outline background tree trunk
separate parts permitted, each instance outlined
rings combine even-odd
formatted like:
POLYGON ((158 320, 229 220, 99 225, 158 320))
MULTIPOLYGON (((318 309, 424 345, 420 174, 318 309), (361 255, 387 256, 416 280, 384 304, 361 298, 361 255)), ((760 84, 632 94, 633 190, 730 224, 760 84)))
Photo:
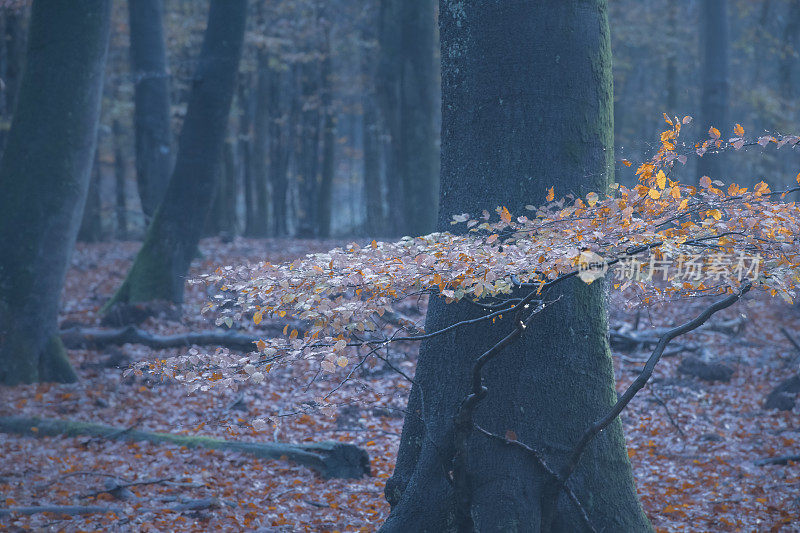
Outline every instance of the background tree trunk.
MULTIPOLYGON (((474 2, 440 1, 443 87, 442 174, 438 228, 451 231, 451 215, 505 205, 514 213, 524 213, 524 204, 544 204, 547 187, 554 186, 558 195, 605 192, 614 168, 610 37, 604 0, 474 2)), ((547 509, 544 486, 550 479, 526 456, 473 432, 464 461, 469 482, 460 496, 469 504, 467 524, 457 522, 456 494, 445 476, 454 468, 453 417, 468 392, 473 361, 511 330, 506 318, 495 325, 477 326, 423 342, 394 474, 385 487, 392 511, 382 531, 541 531, 543 516, 554 516, 552 531, 574 532, 585 530, 579 514, 562 493, 556 509, 547 509)), ((587 286, 576 280, 544 296, 549 300, 560 299, 535 318, 523 338, 486 366, 483 379, 489 395, 477 407, 475 422, 498 435, 514 430, 519 440, 541 451, 553 467, 560 468, 585 429, 609 410, 616 400, 612 363, 606 338, 607 326, 603 283, 587 286)), ((598 531, 647 531, 651 528, 639 505, 619 419, 590 445, 570 483, 598 531)), ((431 299, 425 330, 430 331, 482 314, 472 306, 431 299)))
POLYGON ((401 130, 401 99, 402 65, 402 25, 398 23, 402 15, 401 0, 380 0, 378 32, 378 58, 376 90, 380 111, 382 139, 384 143, 384 158, 385 162, 387 213, 386 228, 391 235, 398 235, 403 233, 406 226, 405 217, 404 195, 401 163, 402 157, 400 146, 402 137, 401 130))
POLYGON ((282 106, 282 78, 281 71, 276 68, 270 68, 269 75, 269 175, 271 190, 273 225, 272 229, 275 236, 285 236, 289 233, 287 228, 288 210, 288 176, 287 176, 291 143, 289 131, 294 127, 292 123, 287 127, 284 115, 285 111, 282 106))
POLYGON ((70 2, 45 2, 37 0, 33 3, 26 66, 5 154, 0 164, 0 265, 0 383, 10 384, 50 381, 68 382, 77 380, 57 333, 57 321, 60 297, 66 271, 78 231, 88 188, 97 135, 104 67, 109 38, 111 0, 74 0, 70 2))
MULTIPOLYGON (((702 28, 701 37, 703 62, 701 111, 702 119, 702 128, 701 135, 706 135, 709 128, 713 126, 719 129, 725 138, 725 131, 730 129, 728 123, 728 33, 727 0, 703 0, 702 5, 702 28)), ((698 177, 709 176, 715 179, 726 180, 730 177, 724 175, 723 155, 707 153, 698 160, 698 177)))
POLYGON ((206 217, 211 207, 216 189, 223 142, 234 89, 243 40, 247 4, 246 0, 212 0, 209 9, 208 23, 179 142, 179 148, 174 172, 164 198, 149 228, 143 244, 125 281, 109 303, 145 301, 161 299, 182 303, 185 278, 201 235, 206 217))
POLYGON ((81 223, 77 239, 82 242, 99 242, 102 238, 101 201, 100 191, 101 173, 101 163, 99 155, 99 150, 95 149, 89 187, 83 211, 81 223))
POLYGON ((434 0, 402 0, 401 14, 402 36, 400 114, 399 167, 403 182, 405 223, 403 233, 411 235, 420 235, 432 232, 435 226, 438 201, 438 175, 439 171, 436 126, 436 93, 439 89, 434 51, 436 31, 434 0))
POLYGON ((336 118, 333 106, 333 74, 330 24, 326 20, 324 28, 323 57, 321 64, 321 104, 323 115, 322 150, 322 164, 317 208, 319 220, 319 228, 318 235, 323 238, 330 237, 331 231, 333 192, 333 184, 335 169, 335 148, 336 118))
POLYGON ((269 59, 266 50, 258 50, 253 129, 253 149, 252 154, 253 162, 252 171, 255 211, 253 219, 252 237, 264 237, 268 235, 269 216, 268 209, 268 171, 269 123, 270 119, 269 112, 270 87, 268 63, 269 59))
POLYGON ((129 0, 131 66, 135 87, 135 114, 136 175, 142 209, 148 221, 152 218, 167 189, 172 165, 172 144, 169 88, 163 22, 163 0, 129 0))

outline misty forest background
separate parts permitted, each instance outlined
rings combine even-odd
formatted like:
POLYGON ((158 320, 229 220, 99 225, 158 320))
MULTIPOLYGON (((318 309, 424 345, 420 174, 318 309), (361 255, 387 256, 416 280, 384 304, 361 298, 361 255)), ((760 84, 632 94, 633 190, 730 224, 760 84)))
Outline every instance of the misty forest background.
MULTIPOLYGON (((422 17, 409 17, 398 0, 369 1, 273 0, 251 2, 244 48, 224 148, 218 191, 204 230, 206 236, 288 237, 311 238, 362 236, 389 237, 430 232, 434 229, 437 194, 439 110, 438 35, 425 36, 436 26, 422 17)), ((632 183, 635 166, 628 168, 620 160, 643 161, 652 153, 663 125, 662 113, 696 118, 685 139, 703 139, 710 123, 730 137, 735 122, 753 135, 796 132, 800 116, 800 2, 796 0, 715 2, 721 8, 705 11, 700 1, 613 0, 609 3, 613 53, 617 182, 632 183)), ((169 178, 206 21, 207 0, 165 0, 163 18, 166 55, 164 63, 146 47, 158 47, 146 33, 141 36, 138 62, 130 45, 132 26, 126 2, 115 2, 96 155, 79 240, 140 239, 169 178), (163 162, 137 166, 134 104, 136 88, 166 80, 169 102, 169 123, 159 131, 163 162)), ((794 181, 796 162, 772 148, 757 153, 727 153, 716 167, 696 169, 704 160, 691 157, 682 179, 693 182, 703 173, 748 187, 762 179, 778 189, 794 181)), ((5 144, 24 61, 28 14, 24 6, 3 9, 0 19, 0 80, 0 148, 5 144)))

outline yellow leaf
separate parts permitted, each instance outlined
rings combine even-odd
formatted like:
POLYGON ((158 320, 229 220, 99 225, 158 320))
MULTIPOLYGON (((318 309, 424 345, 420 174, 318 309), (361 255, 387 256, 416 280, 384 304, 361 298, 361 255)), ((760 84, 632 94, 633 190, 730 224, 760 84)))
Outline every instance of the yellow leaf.
POLYGON ((254 323, 257 325, 261 323, 263 318, 263 315, 261 311, 259 311, 254 314, 253 319, 254 323))
POLYGON ((655 200, 655 199, 659 199, 661 195, 661 192, 655 189, 650 189, 648 193, 650 197, 651 198, 655 200))
POLYGON ((590 207, 594 207, 594 205, 598 202, 599 198, 598 194, 594 192, 591 192, 586 195, 587 204, 588 203, 590 207))
POLYGON ((722 215, 720 211, 717 209, 713 209, 715 210, 708 210, 707 215, 712 217, 716 220, 720 220, 722 215))
POLYGON ((344 357, 345 356, 341 356, 336 359, 336 364, 341 367, 346 367, 349 361, 348 358, 344 357))
POLYGON ((500 216, 503 221, 507 223, 511 222, 511 218, 512 218, 510 213, 506 207, 502 207, 502 209, 500 213, 500 216))
POLYGON ((679 210, 683 210, 687 207, 688 203, 688 199, 684 199, 679 206, 679 210))
POLYGON ((298 331, 297 329, 293 329, 290 334, 290 339, 294 339, 298 337, 298 331))
POLYGON ((656 177, 656 182, 657 184, 660 189, 664 189, 666 185, 666 176, 663 170, 659 170, 656 177))
POLYGON ((374 249, 378 248, 377 247, 377 243, 376 240, 373 240, 371 243, 371 247, 374 249))
POLYGON ((266 342, 264 340, 260 339, 256 342, 257 348, 260 351, 264 350, 267 346, 266 342))
POLYGON ((796 182, 800 184, 800 173, 798 173, 796 177, 796 182))
POLYGON ((671 188, 670 194, 672 198, 677 199, 681 197, 681 195, 680 190, 678 186, 675 186, 671 188))
POLYGON ((286 335, 288 330, 288 324, 286 325, 285 326, 283 330, 283 334, 286 335))
POLYGON ((744 131, 743 127, 739 124, 737 123, 734 128, 734 132, 736 136, 741 137, 743 137, 745 132, 744 131))

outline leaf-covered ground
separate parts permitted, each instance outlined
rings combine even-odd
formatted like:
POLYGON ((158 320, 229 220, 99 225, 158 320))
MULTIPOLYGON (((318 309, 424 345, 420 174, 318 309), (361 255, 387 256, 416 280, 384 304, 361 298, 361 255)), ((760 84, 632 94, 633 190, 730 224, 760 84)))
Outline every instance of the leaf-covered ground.
MULTIPOLYGON (((376 531, 389 510, 381 495, 386 478, 390 476, 402 426, 402 411, 409 388, 405 380, 381 364, 360 368, 353 382, 336 393, 337 408, 321 412, 310 405, 302 413, 290 406, 291 391, 308 376, 287 371, 272 373, 260 386, 189 395, 178 384, 137 377, 124 378, 115 365, 184 353, 184 349, 153 351, 138 344, 95 350, 69 351, 82 380, 74 385, 34 385, 0 389, 0 416, 31 416, 96 422, 121 427, 243 440, 292 442, 340 440, 360 445, 370 453, 372 476, 356 480, 324 480, 306 468, 279 461, 265 461, 238 454, 160 445, 99 440, 88 437, 29 438, 0 433, 0 507, 47 505, 98 505, 118 508, 120 512, 77 516, 48 514, 0 516, 0 529, 73 531, 124 530, 149 531, 376 531), (260 412, 285 405, 287 413, 264 431, 256 432, 248 425, 260 412), (135 483, 119 498, 101 491, 112 485, 135 483), (197 504, 199 510, 177 511, 168 509, 182 503, 197 504)), ((707 383, 677 372, 681 355, 664 359, 656 370, 652 384, 642 391, 623 416, 631 459, 644 508, 658 531, 800 531, 800 464, 755 466, 757 458, 800 454, 800 407, 784 412, 763 410, 763 398, 775 385, 799 371, 800 354, 779 330, 782 326, 800 338, 800 311, 757 294, 724 313, 723 319, 747 315, 745 331, 735 336, 705 329, 677 341, 704 347, 708 355, 737 369, 729 383, 707 383)), ((98 310, 120 282, 139 245, 135 242, 79 245, 68 276, 62 314, 63 325, 99 325, 98 310)), ((210 271, 217 265, 247 260, 279 262, 342 243, 239 239, 228 244, 212 239, 204 241, 193 274, 210 271)), ((189 286, 182 320, 148 319, 141 328, 163 334, 214 328, 213 323, 198 312, 208 295, 202 285, 189 286)), ((682 323, 708 302, 700 301, 639 313, 639 330, 644 335, 650 327, 682 323)), ((632 381, 648 352, 639 350, 615 355, 619 390, 632 381)), ((403 345, 393 352, 393 363, 412 373, 416 347, 403 345)), ((611 324, 636 322, 616 294, 612 299, 611 324)), ((318 379, 309 388, 322 396, 337 383, 318 379)), ((420 310, 415 301, 402 312, 416 319, 420 310)))

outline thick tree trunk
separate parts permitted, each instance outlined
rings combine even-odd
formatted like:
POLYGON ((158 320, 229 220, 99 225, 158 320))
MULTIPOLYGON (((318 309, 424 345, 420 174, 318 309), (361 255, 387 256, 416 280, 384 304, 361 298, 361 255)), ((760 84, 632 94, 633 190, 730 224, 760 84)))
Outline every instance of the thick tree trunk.
MULTIPOLYGON (((443 72, 442 185, 438 229, 450 231, 452 214, 474 213, 503 204, 516 213, 524 213, 524 204, 543 204, 548 186, 555 186, 558 195, 603 192, 613 175, 613 133, 610 37, 604 0, 474 2, 440 1, 443 72)), ((551 480, 528 456, 473 431, 469 438, 460 478, 467 480, 457 495, 447 475, 454 470, 454 416, 467 395, 474 360, 511 330, 506 318, 493 325, 473 327, 423 342, 394 474, 385 488, 392 511, 382 531, 552 531, 575 532, 587 529, 578 511, 562 493, 555 510, 549 507, 546 486, 551 480)), ((616 402, 612 364, 608 347, 604 288, 602 282, 587 286, 576 280, 547 295, 548 300, 561 298, 533 321, 520 341, 507 348, 484 369, 484 382, 489 394, 478 404, 474 422, 497 435, 515 432, 518 440, 540 451, 555 469, 562 467, 583 432, 616 402)), ((639 505, 619 419, 591 443, 569 483, 598 531, 648 532, 651 528, 639 505)), ((443 303, 437 298, 429 306, 426 332, 479 315, 473 306, 443 303)))
POLYGON ((156 300, 165 300, 182 303, 185 278, 199 241, 216 189, 223 142, 242 48, 247 4, 246 0, 211 0, 208 23, 180 139, 175 169, 164 197, 147 232, 144 242, 125 281, 107 306, 116 302, 130 302, 156 300))
MULTIPOLYGON (((712 125, 722 132, 723 138, 728 127, 728 33, 727 0, 703 0, 702 5, 702 19, 703 30, 701 34, 703 66, 701 110, 702 120, 702 134, 704 135, 712 125)), ((698 162, 698 178, 705 176, 725 180, 723 161, 721 154, 706 153, 698 162)))
POLYGON ((135 111, 134 115, 137 183, 143 211, 148 220, 152 218, 168 187, 172 163, 172 140, 170 118, 169 90, 163 22, 163 0, 129 0, 131 66, 135 87, 135 111))
POLYGON ((404 193, 405 225, 402 232, 411 235, 420 235, 429 233, 435 229, 438 200, 438 182, 439 174, 436 123, 437 66, 435 62, 435 17, 434 0, 403 0, 401 9, 402 39, 402 83, 400 99, 400 159, 399 164, 404 193))
POLYGON ((33 3, 26 66, 5 154, 0 165, 0 279, 0 383, 11 384, 50 381, 70 382, 77 379, 57 334, 57 319, 61 292, 70 256, 78 232, 89 183, 95 144, 110 23, 110 0, 74 0, 68 3, 37 1, 33 3))

